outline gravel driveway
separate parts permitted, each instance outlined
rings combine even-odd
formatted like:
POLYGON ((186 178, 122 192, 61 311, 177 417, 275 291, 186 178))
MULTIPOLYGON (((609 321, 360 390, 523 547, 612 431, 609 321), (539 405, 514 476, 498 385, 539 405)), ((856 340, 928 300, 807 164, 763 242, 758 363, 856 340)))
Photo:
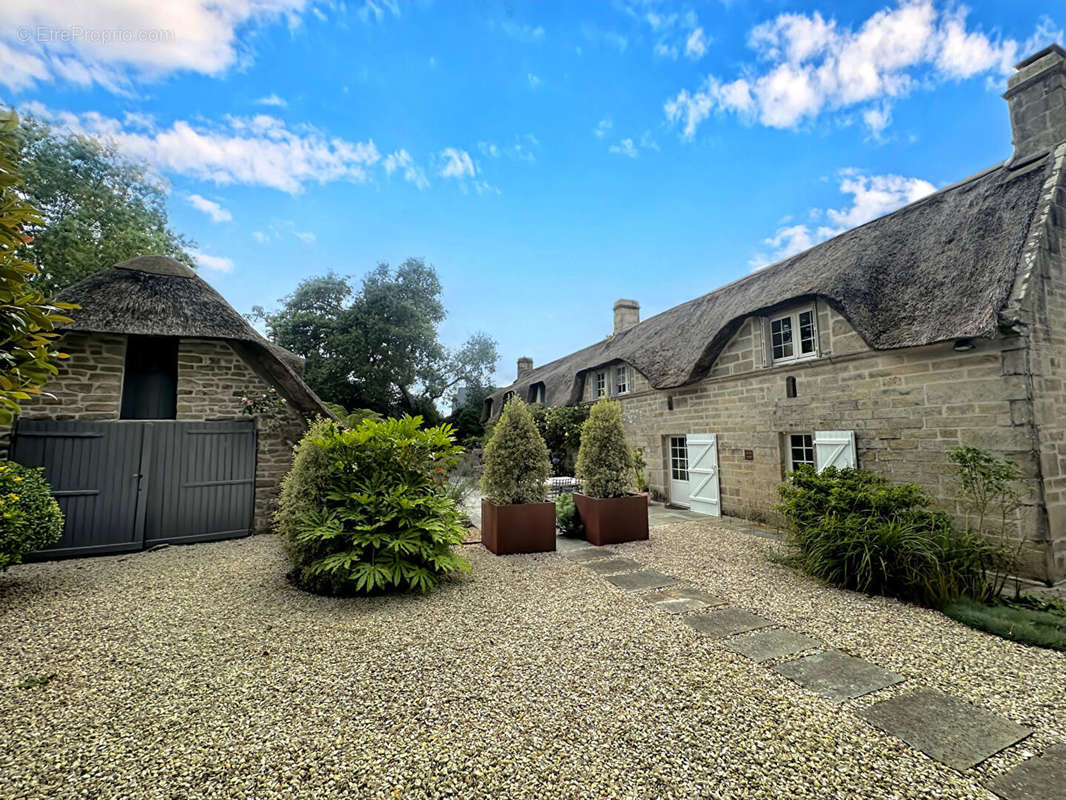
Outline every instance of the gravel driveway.
POLYGON ((619 546, 617 551, 901 674, 909 687, 936 687, 1038 729, 1035 735, 966 773, 954 772, 865 723, 854 712, 902 688, 834 705, 610 585, 589 569, 557 554, 496 558, 479 547, 464 548, 475 569, 429 596, 341 600, 311 597, 286 585, 284 558, 276 539, 267 536, 137 554, 15 567, 0 578, 0 798, 344 797, 349 798, 785 798, 991 797, 978 783, 1051 743, 1066 741, 1066 656, 1013 644, 969 630, 931 611, 824 588, 766 560, 767 541, 698 521, 653 528, 651 542, 619 546), (54 680, 32 688, 15 688, 24 678, 54 674, 54 680))

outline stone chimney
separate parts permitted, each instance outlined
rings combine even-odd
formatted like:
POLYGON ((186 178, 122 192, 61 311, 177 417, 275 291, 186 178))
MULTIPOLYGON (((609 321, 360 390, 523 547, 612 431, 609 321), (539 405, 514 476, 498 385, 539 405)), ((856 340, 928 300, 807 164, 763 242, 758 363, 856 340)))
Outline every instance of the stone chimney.
POLYGON ((634 326, 640 321, 639 314, 639 304, 636 300, 620 299, 615 302, 613 307, 614 321, 614 334, 620 333, 634 326))
POLYGON ((520 357, 517 361, 517 376, 516 380, 521 380, 526 375, 532 372, 533 368, 533 360, 528 357, 520 357))
POLYGON ((1017 165, 1043 153, 1066 139, 1066 52, 1056 43, 1017 63, 1015 74, 1009 79, 1007 91, 1002 95, 1008 103, 1013 134, 1014 153, 1009 165, 1017 165))

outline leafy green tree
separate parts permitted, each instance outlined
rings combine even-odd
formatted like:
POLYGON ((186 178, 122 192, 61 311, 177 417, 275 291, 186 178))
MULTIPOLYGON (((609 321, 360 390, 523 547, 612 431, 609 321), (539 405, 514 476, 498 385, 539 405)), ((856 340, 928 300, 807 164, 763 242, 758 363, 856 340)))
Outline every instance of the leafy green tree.
POLYGON ((293 293, 282 300, 281 308, 270 313, 257 306, 251 316, 264 321, 270 338, 279 345, 306 357, 305 374, 309 383, 324 400, 350 408, 367 408, 386 414, 405 413, 420 414, 431 424, 440 418, 434 403, 454 396, 459 386, 487 384, 498 357, 495 340, 478 332, 453 353, 438 340, 438 327, 446 315, 440 299, 441 285, 434 269, 419 259, 408 259, 394 270, 383 262, 366 276, 357 290, 349 279, 332 273, 302 281, 293 293))
POLYGON ((485 434, 485 426, 481 419, 484 402, 495 390, 492 386, 467 386, 463 404, 454 409, 445 420, 454 427, 457 440, 467 445, 485 434))
POLYGON ((592 406, 587 420, 582 427, 581 442, 577 458, 576 477, 584 481, 583 492, 592 497, 605 498, 625 496, 628 484, 633 474, 632 452, 626 442, 619 402, 603 398, 592 406))
POLYGON ((9 423, 20 408, 20 403, 41 392, 41 388, 57 370, 55 360, 67 357, 56 348, 58 335, 53 329, 57 323, 71 321, 60 312, 76 308, 76 306, 48 301, 35 280, 37 269, 18 255, 34 242, 27 232, 39 223, 40 218, 25 198, 17 147, 18 117, 12 112, 0 112, 0 422, 9 423))
POLYGON ((517 397, 513 397, 506 404, 485 447, 483 456, 484 470, 481 482, 483 492, 492 501, 500 505, 540 502, 544 500, 546 493, 545 484, 549 474, 548 450, 534 422, 528 406, 517 397))
POLYGON ((162 180, 152 175, 146 166, 122 157, 114 145, 79 135, 60 132, 43 121, 27 117, 18 127, 18 144, 25 198, 41 215, 28 223, 25 230, 33 242, 20 248, 20 256, 36 266, 39 272, 36 282, 47 296, 95 272, 136 256, 150 254, 169 255, 191 266, 193 262, 188 252, 194 243, 170 230, 166 208, 166 187, 162 180))

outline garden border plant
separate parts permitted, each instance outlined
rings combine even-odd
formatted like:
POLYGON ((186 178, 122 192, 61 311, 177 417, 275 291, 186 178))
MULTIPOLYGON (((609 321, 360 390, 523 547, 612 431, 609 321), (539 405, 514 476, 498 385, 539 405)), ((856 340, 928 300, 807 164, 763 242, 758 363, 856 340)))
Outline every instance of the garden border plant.
POLYGON ((454 442, 449 425, 421 429, 422 418, 406 416, 398 419, 366 419, 349 430, 331 420, 318 419, 297 446, 293 466, 284 480, 276 518, 278 532, 294 565, 290 578, 303 589, 332 596, 415 589, 426 591, 436 586, 442 577, 457 571, 469 571, 469 564, 452 550, 464 537, 461 514, 441 488, 461 449, 454 442))
POLYGON ((633 451, 626 442, 620 403, 603 397, 593 405, 583 427, 577 461, 577 477, 583 481, 582 492, 574 494, 574 501, 588 541, 597 546, 649 539, 648 496, 641 494, 631 494, 628 490, 634 475, 633 451))
POLYGON ((25 466, 13 461, 0 461, 0 572, 15 564, 19 564, 29 554, 50 547, 61 539, 64 525, 64 517, 47 481, 42 468, 25 466))
POLYGON ((547 447, 537 428, 528 406, 517 397, 512 397, 506 404, 484 449, 481 485, 484 496, 482 500, 482 544, 496 555, 555 551, 555 503, 545 501, 549 464, 547 447))

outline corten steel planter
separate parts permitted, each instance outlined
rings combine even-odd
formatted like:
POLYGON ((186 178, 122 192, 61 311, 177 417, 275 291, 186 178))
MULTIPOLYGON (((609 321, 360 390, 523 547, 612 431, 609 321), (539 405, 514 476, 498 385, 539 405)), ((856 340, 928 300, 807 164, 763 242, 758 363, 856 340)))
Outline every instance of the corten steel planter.
POLYGON ((585 538, 592 544, 598 546, 649 539, 648 511, 648 497, 644 495, 632 495, 616 498, 595 498, 575 492, 573 496, 577 510, 585 529, 585 538))
POLYGON ((548 552, 556 550, 555 504, 550 502, 498 505, 482 498, 482 544, 496 555, 548 552))

